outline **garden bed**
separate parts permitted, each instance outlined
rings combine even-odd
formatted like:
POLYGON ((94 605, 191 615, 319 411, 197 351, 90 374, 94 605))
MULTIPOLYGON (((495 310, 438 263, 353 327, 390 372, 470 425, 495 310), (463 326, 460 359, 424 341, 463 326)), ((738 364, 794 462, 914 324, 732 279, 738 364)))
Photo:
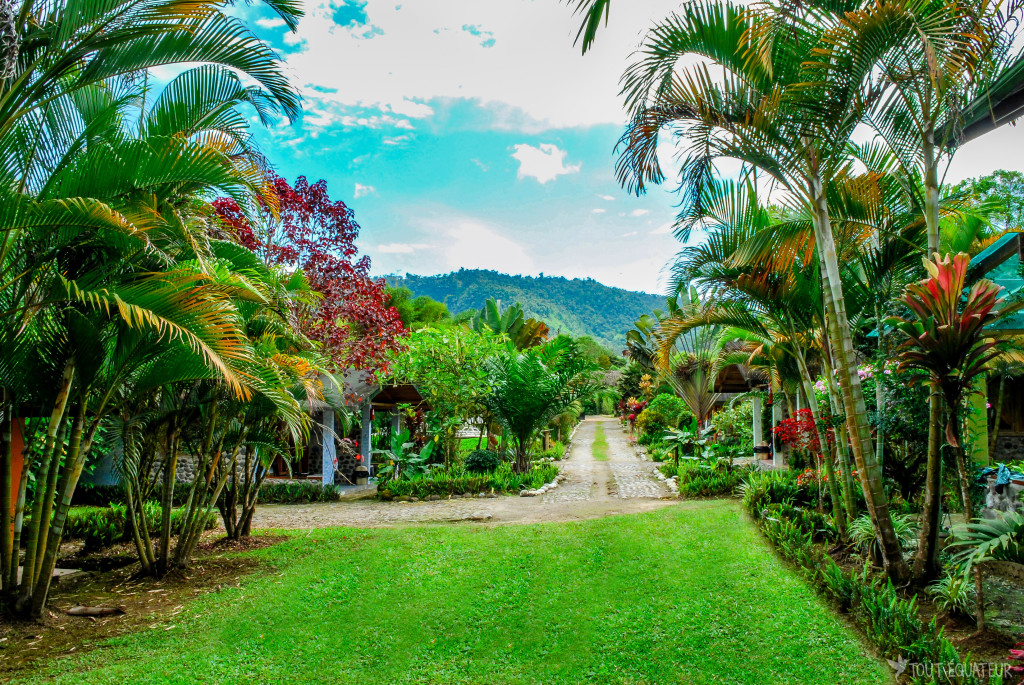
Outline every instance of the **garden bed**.
MULTIPOLYGON (((756 473, 743 488, 743 504, 768 540, 782 557, 793 564, 822 595, 853 622, 882 657, 895 661, 905 659, 924 666, 941 664, 948 670, 973 670, 977 673, 989 673, 993 665, 1005 664, 1008 652, 1015 642, 1014 635, 990 630, 978 636, 971 621, 942 614, 927 593, 909 595, 885 581, 865 558, 835 544, 835 534, 827 517, 809 507, 795 506, 797 487, 789 472, 756 473)), ((935 683, 955 685, 987 682, 984 678, 977 680, 940 677, 935 683)), ((986 581, 986 592, 997 584, 986 581)))

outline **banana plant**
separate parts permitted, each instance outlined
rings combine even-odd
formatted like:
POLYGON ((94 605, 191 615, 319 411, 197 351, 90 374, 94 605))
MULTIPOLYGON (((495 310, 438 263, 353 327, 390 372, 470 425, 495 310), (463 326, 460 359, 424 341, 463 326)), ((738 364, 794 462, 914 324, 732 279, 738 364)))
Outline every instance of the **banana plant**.
POLYGON ((378 478, 382 480, 398 480, 404 478, 408 479, 426 474, 429 469, 430 460, 438 442, 436 438, 427 442, 421 450, 417 453, 413 451, 416 445, 409 430, 392 434, 390 448, 386 450, 375 450, 375 454, 379 455, 388 463, 377 470, 378 478))

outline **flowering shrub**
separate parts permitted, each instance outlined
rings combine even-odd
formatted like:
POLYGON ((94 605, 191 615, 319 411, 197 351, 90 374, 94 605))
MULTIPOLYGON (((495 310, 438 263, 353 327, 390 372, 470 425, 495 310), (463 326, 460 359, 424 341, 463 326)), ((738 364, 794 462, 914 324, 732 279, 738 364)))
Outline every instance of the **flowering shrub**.
POLYGON ((806 468, 797 478, 797 486, 810 488, 812 487, 817 488, 819 481, 823 484, 828 482, 828 478, 827 473, 821 472, 811 468, 806 468))
POLYGON ((821 453, 821 447, 812 413, 809 409, 796 410, 792 418, 784 419, 773 430, 779 441, 795 450, 811 451, 816 454, 821 453))

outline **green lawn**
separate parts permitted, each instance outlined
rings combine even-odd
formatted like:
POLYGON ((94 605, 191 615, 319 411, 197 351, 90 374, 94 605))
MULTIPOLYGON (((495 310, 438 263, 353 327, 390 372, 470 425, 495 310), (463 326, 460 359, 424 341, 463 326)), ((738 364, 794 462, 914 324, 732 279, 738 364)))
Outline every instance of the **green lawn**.
POLYGON ((609 445, 606 436, 603 424, 597 424, 595 431, 595 435, 592 447, 593 458, 598 461, 607 461, 609 445))
POLYGON ((644 514, 568 523, 491 527, 461 525, 369 530, 335 529, 291 533, 292 540, 258 553, 281 572, 249 577, 242 585, 197 599, 172 624, 112 641, 108 648, 47 664, 34 675, 38 682, 93 683, 339 683, 606 684, 727 683, 821 685, 892 683, 886 667, 868 656, 854 635, 816 596, 812 590, 775 558, 734 502, 703 500, 644 514))

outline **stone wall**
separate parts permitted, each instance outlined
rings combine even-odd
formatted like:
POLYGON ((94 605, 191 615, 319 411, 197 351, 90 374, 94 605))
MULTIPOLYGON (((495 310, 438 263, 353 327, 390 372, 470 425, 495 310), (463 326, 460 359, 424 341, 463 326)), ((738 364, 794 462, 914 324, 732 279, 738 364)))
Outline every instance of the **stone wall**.
POLYGON ((1005 462, 1017 460, 1024 460, 1024 434, 1014 433, 1005 434, 1000 433, 990 456, 993 462, 1005 462))

